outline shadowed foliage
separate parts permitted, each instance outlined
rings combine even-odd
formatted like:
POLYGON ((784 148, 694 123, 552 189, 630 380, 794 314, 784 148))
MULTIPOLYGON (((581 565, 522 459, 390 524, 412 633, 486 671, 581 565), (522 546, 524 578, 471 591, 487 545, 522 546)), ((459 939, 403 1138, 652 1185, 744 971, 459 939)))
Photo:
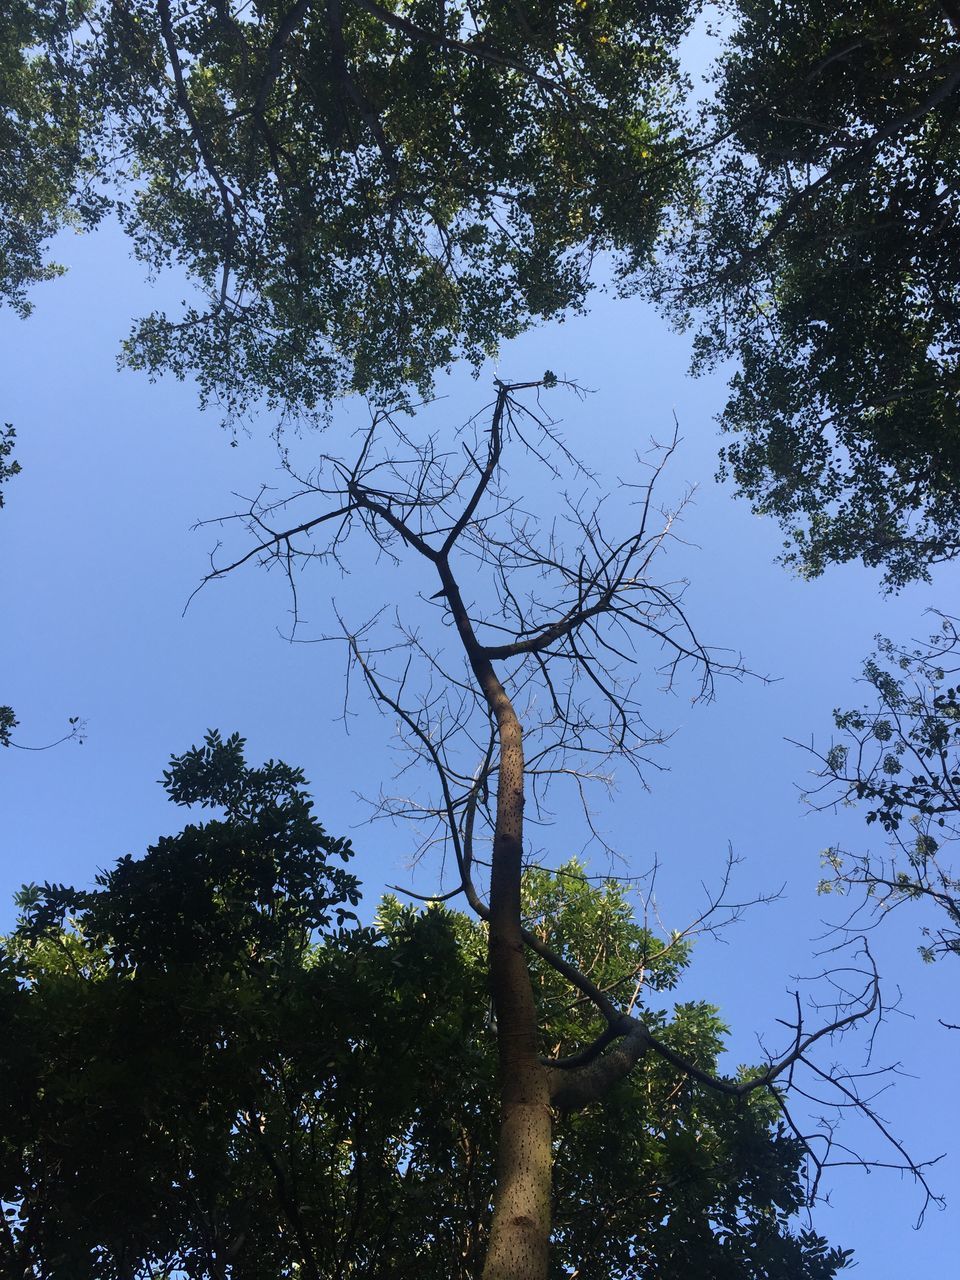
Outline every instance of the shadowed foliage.
MULTIPOLYGON (((332 917, 356 898, 356 882, 336 865, 350 847, 325 835, 312 816, 300 773, 281 764, 246 767, 240 739, 209 736, 205 745, 175 760, 164 785, 178 802, 216 805, 223 815, 154 845, 141 860, 122 859, 89 894, 49 886, 25 890, 21 926, 6 942, 0 977, 5 1088, 0 1103, 0 1197, 5 1207, 0 1253, 10 1274, 68 1280, 118 1280, 183 1274, 201 1280, 262 1280, 266 1277, 476 1277, 480 1271, 489 1226, 496 1140, 496 1051, 488 989, 485 926, 435 904, 420 912, 385 899, 372 928, 336 928, 332 917)), ((790 1223, 804 1204, 801 1146, 775 1126, 772 1103, 759 1095, 733 1102, 697 1087, 661 1059, 649 1059, 611 1094, 603 1110, 589 1109, 559 1120, 555 1133, 558 1207, 552 1274, 591 1277, 832 1277, 847 1256, 790 1223)), ((658 1035, 710 1071, 725 1033, 715 1009, 697 1002, 669 1006, 669 994, 689 965, 689 944, 661 939, 639 923, 615 884, 596 885, 572 862, 555 873, 533 869, 524 879, 523 912, 527 927, 602 983, 622 977, 625 963, 645 970, 637 995, 658 1035)), ((533 978, 546 1049, 562 1052, 598 1030, 597 1017, 553 970, 535 960, 533 978)))
POLYGON ((23 309, 28 285, 53 273, 44 256, 50 234, 64 224, 92 225, 109 211, 120 221, 149 270, 183 269, 197 288, 178 315, 154 314, 138 322, 126 348, 133 365, 196 377, 202 396, 235 413, 258 401, 308 415, 337 395, 354 390, 392 401, 411 386, 425 390, 436 371, 462 355, 476 363, 534 321, 582 307, 595 255, 611 252, 624 277, 644 266, 667 204, 685 181, 677 47, 700 11, 699 0, 489 1, 482 3, 268 0, 250 7, 197 1, 16 0, 0 30, 8 83, 5 128, 18 140, 1 175, 0 287, 23 309))
POLYGON ((658 292, 681 317, 706 306, 708 318, 697 339, 703 365, 733 356, 737 366, 722 424, 732 437, 725 450, 726 468, 757 511, 775 515, 788 535, 784 559, 812 576, 830 564, 856 559, 884 569, 889 587, 928 576, 930 565, 956 556, 960 547, 960 127, 960 9, 945 0, 887 0, 867 6, 847 0, 742 0, 733 10, 733 31, 704 120, 718 140, 693 236, 680 227, 681 261, 672 258, 658 292))

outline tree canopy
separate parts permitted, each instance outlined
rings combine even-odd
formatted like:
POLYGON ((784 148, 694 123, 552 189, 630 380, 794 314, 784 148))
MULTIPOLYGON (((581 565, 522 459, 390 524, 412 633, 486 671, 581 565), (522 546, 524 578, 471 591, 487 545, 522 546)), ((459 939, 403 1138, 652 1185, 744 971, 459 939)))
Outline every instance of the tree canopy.
POLYGON ((179 315, 153 314, 137 323, 126 349, 133 365, 197 377, 202 394, 237 412, 262 397, 272 406, 304 414, 351 389, 391 400, 409 386, 425 389, 435 371, 462 355, 476 362, 533 321, 582 306, 594 256, 609 251, 626 277, 643 265, 686 168, 678 134, 683 88, 676 48, 699 12, 699 0, 564 0, 546 5, 526 0, 488 0, 484 4, 334 0, 319 5, 273 0, 241 7, 198 0, 141 0, 117 6, 104 0, 17 0, 0 31, 8 72, 7 129, 17 138, 0 191, 7 233, 0 284, 22 307, 26 285, 51 273, 43 248, 53 229, 72 219, 89 225, 111 210, 150 269, 178 266, 197 287, 179 315))
POLYGON ((684 271, 678 279, 676 258, 670 259, 659 292, 682 314, 706 306, 709 318, 698 339, 702 362, 732 357, 738 362, 722 423, 732 438, 725 451, 726 467, 757 510, 778 517, 789 537, 784 558, 808 575, 851 558, 884 567, 888 585, 897 587, 960 551, 960 128, 960 9, 937 0, 888 0, 866 7, 848 0, 741 0, 705 118, 718 140, 693 236, 679 230, 684 271))
MULTIPOLYGON (((707 303, 701 359, 740 358, 726 423, 741 434, 726 454, 744 493, 787 521, 805 572, 854 555, 885 566, 894 586, 953 553, 949 396, 954 355, 949 275, 898 249, 914 214, 886 238, 890 177, 899 163, 943 209, 936 240, 953 216, 948 105, 956 83, 940 26, 893 28, 902 4, 887 5, 869 39, 851 35, 838 12, 745 6, 721 75, 716 139, 687 140, 677 50, 699 6, 596 3, 385 6, 366 0, 234 8, 191 0, 17 7, 0 35, 14 93, 3 123, 22 137, 23 172, 39 174, 33 195, 5 173, 0 202, 10 218, 0 284, 22 311, 28 284, 51 274, 44 247, 56 227, 115 216, 151 272, 174 266, 192 281, 180 312, 141 317, 125 347, 133 366, 197 378, 201 396, 236 416, 255 405, 310 416, 352 390, 395 405, 461 355, 475 363, 529 323, 583 306, 593 257, 610 251, 622 287, 642 280, 671 207, 688 277, 654 288, 681 314, 707 303), (689 236, 690 160, 719 155, 706 189, 704 226, 689 236), (893 303, 875 296, 882 269, 899 272, 893 303)), ((526 384, 498 384, 488 426, 474 419, 449 452, 378 410, 354 457, 323 456, 290 499, 259 496, 243 514, 257 541, 211 579, 254 558, 292 570, 300 559, 338 561, 352 529, 370 536, 375 555, 413 554, 437 576, 432 601, 452 644, 439 656, 411 629, 380 649, 371 638, 381 615, 344 634, 352 665, 434 775, 435 794, 419 811, 453 855, 461 891, 486 928, 501 1107, 495 1204, 476 1199, 467 1256, 485 1256, 484 1280, 546 1280, 552 1221, 582 1210, 583 1189, 554 1214, 552 1190, 564 1175, 562 1135, 651 1072, 673 1073, 659 1111, 701 1085, 726 1105, 770 1120, 796 1070, 808 1069, 874 1120, 869 1100, 810 1061, 809 1051, 883 1008, 869 950, 818 1030, 807 1030, 798 1004, 788 1050, 755 1069, 717 1073, 718 1028, 702 1008, 691 1017, 704 1039, 677 1050, 668 1025, 620 986, 650 966, 625 940, 614 979, 584 952, 542 937, 524 916, 525 808, 555 776, 583 785, 614 757, 638 767, 655 740, 634 691, 632 635, 663 647, 669 675, 691 662, 706 689, 722 662, 695 638, 675 586, 657 584, 649 570, 670 529, 651 529, 651 485, 639 486, 638 519, 622 540, 576 499, 541 522, 506 493, 502 449, 517 442, 556 479, 564 466, 587 478, 544 415, 520 402, 557 384, 554 374, 526 384), (544 1047, 554 1009, 542 1002, 544 965, 582 1017, 544 1047), (304 520, 277 529, 278 513, 292 502, 317 504, 304 520), (430 668, 419 690, 408 674, 418 658, 430 668)), ((71 957, 68 981, 96 974, 135 993, 150 976, 201 1009, 218 995, 224 964, 231 993, 267 974, 310 975, 354 946, 389 948, 390 936, 314 932, 347 922, 357 889, 300 799, 302 778, 280 765, 247 771, 238 742, 213 739, 170 773, 173 798, 219 805, 226 815, 122 864, 91 895, 49 886, 23 899, 28 918, 12 953, 7 992, 14 1003, 31 999, 30 949, 71 957)), ((200 1129, 159 1128, 164 1177, 141 1171, 123 1133, 116 1168, 173 1187, 159 1263, 221 1275, 242 1256, 246 1237, 214 1197, 196 1209, 201 1169, 228 1183, 226 1157, 241 1140, 258 1154, 278 1250, 270 1265, 314 1276, 343 1273, 339 1244, 316 1249, 295 1151, 335 1131, 324 1177, 357 1196, 356 1224, 370 1220, 371 1164, 393 1150, 396 1177, 411 1187, 420 1119, 379 1134, 358 1166, 359 1122, 312 1121, 324 1059, 313 1040, 300 1094, 273 1059, 243 1059, 239 1091, 226 1078, 192 1100, 200 1129), (284 1095, 279 1113, 262 1093, 268 1081, 284 1095), (208 1166, 213 1111, 219 1154, 208 1166)), ((96 1202, 52 1228, 55 1266, 75 1235, 95 1262, 132 1276, 158 1227, 137 1222, 132 1198, 99 1242, 83 1234, 96 1202)), ((49 1248, 33 1204, 44 1188, 14 1189, 7 1252, 49 1248)), ((730 1203, 711 1197, 696 1258, 752 1217, 739 1190, 730 1203)), ((801 1203, 765 1190, 760 1219, 777 1224, 801 1203)), ((603 1266, 638 1269, 643 1245, 626 1231, 627 1253, 603 1266)), ((242 1039, 227 1022, 202 1041, 232 1051, 242 1039)), ((827 1275, 843 1261, 814 1240, 809 1256, 827 1275)), ((697 1164, 704 1127, 681 1143, 685 1165, 697 1164)), ((365 1043, 349 1019, 333 1045, 365 1043)), ((167 1115, 151 1093, 135 1113, 167 1115)), ((403 1217, 383 1213, 386 1240, 403 1217)), ((926 1190, 921 1170, 890 1140, 926 1190)))
POLYGON ((903 646, 879 637, 879 651, 864 663, 863 682, 870 689, 873 702, 833 714, 839 739, 818 756, 818 783, 807 794, 813 804, 857 803, 866 806, 866 824, 877 824, 889 838, 889 857, 854 856, 834 847, 824 855, 831 876, 822 887, 828 891, 865 890, 866 899, 853 914, 854 921, 863 905, 881 915, 908 901, 934 908, 923 922, 921 953, 928 961, 952 954, 960 956, 960 880, 950 854, 960 835, 960 638, 953 618, 941 616, 941 629, 920 646, 903 646))
POLYGON ((74 22, 81 20, 82 8, 55 1, 11 0, 0 10, 0 298, 9 301, 22 315, 30 311, 30 286, 59 274, 61 268, 46 258, 47 241, 64 225, 94 225, 102 207, 87 184, 89 156, 82 143, 83 117, 78 69, 71 64, 69 37, 74 22))
MULTIPOLYGON (((124 858, 87 893, 49 885, 24 891, 20 929, 6 941, 0 969, 5 1087, 0 1102, 0 1196, 5 1208, 0 1254, 12 1273, 73 1280, 119 1280, 180 1272, 200 1280, 365 1276, 476 1277, 489 1228, 496 1133, 496 1057, 482 924, 435 904, 420 912, 385 899, 371 928, 337 927, 331 915, 356 901, 356 882, 337 866, 350 846, 327 836, 312 815, 300 772, 275 763, 254 770, 243 762, 241 740, 210 735, 203 746, 175 759, 164 785, 177 802, 217 806, 222 816, 157 842, 140 860, 124 858)), ((777 1126, 770 1102, 756 1095, 735 1105, 688 1080, 663 1060, 650 1059, 598 1109, 567 1116, 555 1129, 558 1216, 553 1274, 591 1277, 765 1277, 829 1280, 847 1257, 793 1222, 806 1200, 801 1145, 777 1126)), ((553 873, 532 869, 524 879, 523 914, 527 927, 603 983, 620 979, 626 959, 644 965, 638 998, 663 1039, 710 1070, 724 1046, 718 1011, 703 1003, 666 1003, 691 960, 687 941, 659 937, 639 922, 616 884, 595 884, 575 862, 553 873)), ((566 984, 548 964, 533 964, 545 1048, 562 1053, 598 1030, 591 1006, 570 1000, 566 984)))
POLYGON ((270 0, 244 7, 206 1, 12 0, 0 18, 0 292, 26 311, 29 286, 57 272, 45 249, 56 229, 116 217, 150 273, 173 267, 190 279, 182 307, 139 317, 124 349, 134 367, 195 378, 202 397, 235 416, 256 404, 309 417, 351 391, 385 402, 427 391, 437 371, 464 357, 475 365, 533 322, 584 307, 598 255, 604 277, 626 289, 651 289, 682 322, 698 315, 700 362, 735 358, 725 463, 741 492, 788 532, 786 559, 809 575, 851 558, 883 567, 893 588, 955 556, 960 545, 960 420, 957 409, 960 14, 952 0, 886 0, 867 11, 850 0, 743 0, 728 6, 712 91, 698 125, 680 59, 703 8, 701 0, 488 0, 484 3, 270 0))

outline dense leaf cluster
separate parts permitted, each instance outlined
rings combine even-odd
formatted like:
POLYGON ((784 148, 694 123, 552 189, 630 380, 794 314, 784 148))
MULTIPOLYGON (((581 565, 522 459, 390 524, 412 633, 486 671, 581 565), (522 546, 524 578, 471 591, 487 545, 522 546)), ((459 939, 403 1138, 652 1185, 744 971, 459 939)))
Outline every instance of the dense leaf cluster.
POLYGON ((351 389, 393 399, 406 386, 427 387, 435 371, 462 355, 475 363, 533 321, 583 305, 593 256, 611 250, 626 275, 642 265, 685 170, 676 138, 682 86, 675 50, 697 15, 700 0, 483 0, 481 4, 339 0, 317 5, 272 0, 241 6, 185 0, 32 4, 17 0, 22 22, 6 38, 15 66, 9 127, 23 134, 40 177, 27 193, 17 166, 0 189, 0 207, 27 247, 11 254, 5 289, 16 299, 47 270, 38 257, 43 240, 69 216, 100 215, 80 179, 90 174, 150 268, 182 267, 198 287, 179 315, 154 314, 137 324, 126 350, 133 365, 197 377, 202 394, 237 412, 256 399, 302 414, 351 389))
POLYGON ((29 288, 61 273, 62 268, 47 259, 47 241, 62 226, 87 227, 97 224, 107 205, 94 185, 96 163, 85 138, 90 119, 86 101, 89 92, 72 44, 72 34, 83 13, 83 5, 63 0, 6 0, 0 11, 0 299, 7 299, 21 315, 30 313, 29 288))
MULTIPOLYGON (((0 1100, 0 1257, 10 1272, 64 1280, 119 1280, 175 1274, 206 1280, 360 1276, 466 1280, 479 1274, 490 1219, 496 1127, 496 1059, 483 926, 437 905, 418 912, 387 899, 372 928, 329 929, 323 921, 355 888, 321 857, 348 852, 316 827, 297 770, 244 765, 239 740, 209 737, 205 746, 175 760, 165 784, 177 801, 216 805, 226 816, 154 845, 137 863, 125 858, 90 895, 49 888, 26 893, 22 926, 7 940, 0 970, 0 1058, 5 1084, 0 1100), (274 872, 266 905, 261 871, 272 861, 274 872)), ((804 1204, 799 1145, 774 1127, 769 1098, 734 1103, 697 1088, 659 1059, 650 1059, 599 1108, 557 1120, 555 1274, 591 1277, 766 1277, 829 1280, 846 1259, 811 1232, 792 1233, 789 1223, 804 1204)), ((711 1007, 694 1002, 656 1011, 688 965, 688 947, 640 927, 616 886, 594 887, 574 862, 554 874, 532 870, 523 889, 525 922, 604 984, 631 972, 651 1025, 676 1048, 710 1069, 722 1049, 724 1027, 711 1007)), ((569 1053, 597 1030, 591 1010, 574 1000, 554 971, 537 964, 534 976, 547 1051, 569 1053)))
POLYGON ((310 417, 349 391, 392 402, 427 390, 436 372, 462 357, 475 364, 533 322, 584 307, 596 255, 623 288, 650 288, 682 322, 700 316, 699 361, 735 360, 724 465, 758 511, 776 516, 789 535, 784 558, 809 575, 851 558, 884 567, 890 587, 921 576, 960 548, 960 275, 960 52, 960 9, 945 0, 884 0, 866 10, 852 0, 741 0, 729 6, 727 40, 697 132, 678 57, 703 8, 701 0, 498 0, 437 5, 434 0, 265 0, 239 7, 207 0, 11 0, 0 16, 0 293, 26 312, 30 286, 56 272, 44 250, 57 228, 93 225, 111 210, 151 273, 174 267, 192 281, 181 309, 138 319, 124 349, 133 366, 195 379, 202 397, 235 416, 255 404, 310 417))
POLYGON ((360 901, 357 878, 336 864, 352 857, 350 841, 329 837, 315 817, 301 771, 272 760, 258 769, 245 764, 242 739, 236 733, 225 740, 212 731, 203 744, 172 760, 162 783, 175 804, 219 808, 222 818, 187 827, 176 836, 161 838, 141 860, 125 855, 112 870, 97 876, 98 888, 89 892, 48 885, 22 892, 23 929, 32 936, 44 936, 67 916, 83 920, 83 932, 93 946, 108 947, 112 966, 120 972, 169 971, 185 965, 205 969, 232 966, 241 956, 273 965, 304 954, 316 931, 356 918, 350 908, 360 901))
POLYGON ((851 0, 742 0, 708 116, 723 145, 716 151, 695 236, 681 234, 686 276, 678 285, 675 260, 660 289, 679 311, 708 304, 709 319, 698 340, 704 362, 732 356, 739 362, 722 423, 732 435, 725 465, 758 511, 775 515, 789 534, 785 559, 809 575, 851 558, 884 567, 891 586, 928 574, 929 566, 960 550, 960 246, 960 10, 933 0, 888 0, 866 7, 851 0))

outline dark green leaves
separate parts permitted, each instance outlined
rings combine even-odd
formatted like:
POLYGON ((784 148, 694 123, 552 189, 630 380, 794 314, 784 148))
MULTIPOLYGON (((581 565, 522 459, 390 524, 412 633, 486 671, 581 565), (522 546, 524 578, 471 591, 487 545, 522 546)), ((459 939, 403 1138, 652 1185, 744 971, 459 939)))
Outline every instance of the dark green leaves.
MULTIPOLYGON (((166 784, 176 795, 224 807, 224 818, 155 845, 139 863, 123 859, 88 896, 46 885, 21 896, 25 922, 0 953, 0 1071, 0 1199, 8 1209, 9 1234, 0 1237, 0 1260, 62 1280, 125 1280, 150 1274, 187 1274, 197 1280, 230 1280, 338 1280, 346 1274, 476 1280, 490 1223, 496 1142, 496 1043, 489 998, 485 926, 435 904, 420 912, 387 898, 372 929, 327 932, 305 947, 302 916, 278 910, 268 952, 256 925, 263 905, 249 852, 272 848, 279 890, 300 867, 302 903, 330 898, 329 870, 300 858, 319 836, 278 845, 269 815, 300 795, 297 770, 247 767, 238 740, 209 735, 205 744, 175 759, 166 784), (40 911, 57 900, 71 912, 67 920, 40 911), (226 828, 248 823, 244 839, 227 842, 226 828)), ((772 1100, 761 1095, 738 1104, 697 1088, 652 1054, 604 1103, 556 1122, 556 1277, 576 1269, 589 1280, 640 1275, 830 1280, 845 1259, 814 1234, 793 1235, 789 1222, 804 1202, 798 1143, 772 1126, 772 1100)), ((685 943, 661 939, 637 923, 617 886, 595 887, 572 862, 555 873, 532 871, 523 890, 526 922, 602 982, 631 973, 640 997, 672 987, 689 962, 685 943)), ((538 960, 533 967, 546 1052, 568 1054, 597 1032, 592 1013, 538 960)), ((644 1011, 657 1033, 707 1069, 714 1069, 724 1033, 715 1009, 690 1001, 669 1012, 644 1011)))
POLYGON ((224 741, 212 731, 201 746, 173 759, 163 785, 176 803, 223 809, 224 817, 189 826, 176 836, 161 838, 140 860, 127 855, 97 880, 100 889, 87 892, 51 887, 27 908, 24 927, 35 938, 56 929, 67 915, 98 944, 109 945, 114 966, 123 971, 142 969, 174 971, 183 966, 224 969, 279 965, 303 953, 317 931, 356 918, 351 909, 359 900, 358 881, 338 865, 353 856, 349 841, 329 837, 314 816, 301 771, 275 761, 254 769, 243 761, 243 740, 236 734, 224 741))
MULTIPOLYGON (((81 13, 61 8, 20 54, 24 75, 47 84, 50 58, 63 58, 72 95, 61 112, 54 102, 37 164, 46 165, 53 191, 38 210, 19 213, 34 246, 66 217, 70 172, 57 149, 69 139, 76 171, 93 170, 149 269, 183 268, 196 287, 180 315, 156 313, 137 323, 125 349, 134 366, 196 378, 203 396, 236 413, 257 402, 308 416, 348 390, 393 400, 412 388, 427 389, 435 372, 461 356, 475 364, 533 321, 582 307, 595 254, 609 250, 628 277, 645 263, 666 205, 685 176, 677 139, 682 82, 674 56, 700 5, 671 0, 567 0, 554 4, 491 0, 479 5, 332 0, 320 5, 266 3, 236 9, 188 0, 113 4, 92 0, 81 13)), ((41 268, 21 267, 21 289, 41 268)))
POLYGON ((705 362, 732 355, 740 364, 722 423, 731 436, 725 466, 757 511, 775 515, 789 536, 784 558, 804 574, 817 575, 829 564, 855 559, 884 568, 890 587, 928 574, 930 565, 955 556, 960 548, 960 139, 960 35, 946 7, 928 0, 886 0, 868 7, 845 0, 812 0, 790 5, 774 0, 745 0, 723 68, 711 124, 730 139, 712 158, 699 232, 688 245, 686 283, 665 276, 661 293, 681 309, 708 305, 710 315, 698 341, 705 362))
POLYGON ((824 889, 862 886, 882 911, 909 899, 922 899, 936 909, 932 924, 924 927, 925 941, 920 951, 927 959, 960 951, 960 883, 947 855, 960 834, 960 688, 957 684, 959 642, 954 618, 942 617, 940 630, 922 647, 905 648, 880 638, 879 653, 864 664, 864 679, 872 695, 872 703, 852 710, 835 712, 834 721, 843 738, 821 757, 823 785, 811 793, 827 800, 864 803, 866 824, 876 824, 890 837, 891 855, 888 860, 846 856, 833 849, 825 857, 834 877, 824 889))
MULTIPOLYGON (((19 463, 11 457, 15 445, 16 433, 12 425, 7 422, 0 433, 0 486, 6 481, 19 473, 21 468, 19 463)), ((0 487, 0 507, 4 504, 4 495, 0 487)))

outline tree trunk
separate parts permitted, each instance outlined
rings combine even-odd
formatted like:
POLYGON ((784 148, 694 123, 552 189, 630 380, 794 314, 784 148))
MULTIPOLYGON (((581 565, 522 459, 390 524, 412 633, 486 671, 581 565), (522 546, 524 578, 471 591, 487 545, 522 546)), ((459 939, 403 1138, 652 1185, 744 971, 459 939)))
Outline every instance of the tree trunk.
POLYGON ((548 1073, 538 1060, 536 1008, 521 933, 521 884, 524 784, 524 767, 521 726, 505 692, 491 670, 484 689, 498 722, 500 754, 490 902, 489 961, 492 991, 497 1021, 501 1111, 494 1214, 482 1280, 548 1280, 552 1169, 552 1124, 548 1073))
POLYGON ((551 1117, 545 1071, 536 1061, 508 1075, 510 1055, 501 1050, 501 1116, 494 1211, 482 1280, 548 1280, 552 1170, 551 1117))
MULTIPOLYGON (((501 1110, 494 1210, 482 1280, 548 1280, 552 1179, 552 1118, 549 1075, 538 1056, 538 1019, 522 935, 521 894, 524 794, 525 785, 522 729, 512 703, 491 662, 477 641, 457 583, 443 555, 436 561, 445 595, 473 671, 498 728, 499 762, 489 906, 489 971, 497 1024, 501 1110)), ((487 467, 492 470, 495 453, 487 467)))

